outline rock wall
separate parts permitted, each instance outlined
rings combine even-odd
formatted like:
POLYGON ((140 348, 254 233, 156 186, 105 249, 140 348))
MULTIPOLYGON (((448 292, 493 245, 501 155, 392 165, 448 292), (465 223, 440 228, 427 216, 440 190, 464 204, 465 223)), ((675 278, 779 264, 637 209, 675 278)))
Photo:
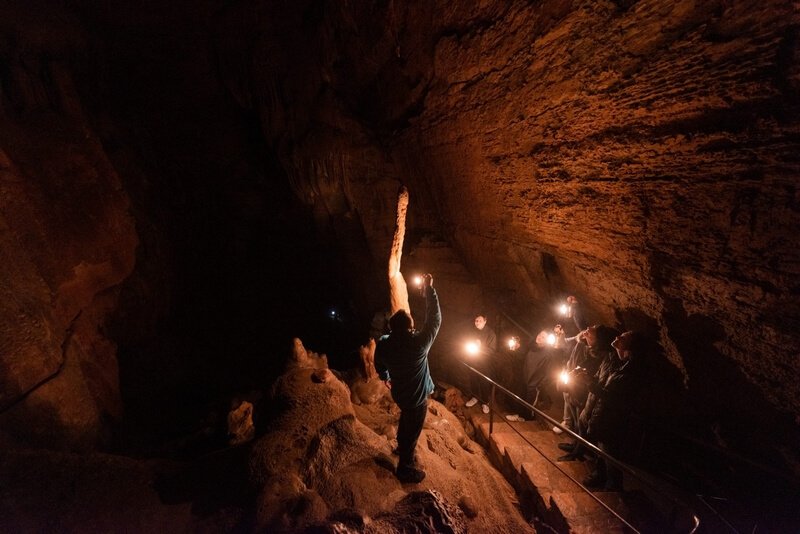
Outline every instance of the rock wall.
POLYGON ((92 133, 74 85, 71 69, 85 42, 77 21, 56 10, 37 14, 7 5, 0 8, 0 60, 0 195, 0 401, 0 444, 78 449, 94 448, 107 438, 109 422, 122 417, 115 344, 103 334, 106 315, 115 308, 119 285, 133 269, 137 239, 133 221, 128 213, 128 199, 96 136, 92 133))
POLYGON ((481 286, 512 295, 517 306, 532 302, 543 313, 565 294, 576 294, 587 304, 591 320, 646 330, 659 345, 666 362, 712 419, 737 416, 740 421, 769 417, 765 412, 800 415, 800 390, 797 386, 799 256, 794 235, 800 221, 798 198, 798 12, 793 2, 597 1, 556 0, 543 2, 296 3, 248 2, 224 12, 218 36, 223 78, 242 104, 258 111, 267 140, 274 146, 298 194, 309 203, 359 217, 374 258, 387 251, 393 194, 399 181, 409 186, 412 197, 408 231, 447 240, 481 286))

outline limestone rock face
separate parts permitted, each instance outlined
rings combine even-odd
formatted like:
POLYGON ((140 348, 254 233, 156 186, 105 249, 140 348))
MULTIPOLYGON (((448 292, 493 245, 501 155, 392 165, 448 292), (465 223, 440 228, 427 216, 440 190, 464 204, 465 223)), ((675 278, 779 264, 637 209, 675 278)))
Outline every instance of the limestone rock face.
POLYGON ((43 20, 7 6, 0 9, 0 18, 17 21, 14 35, 4 35, 0 59, 6 67, 0 99, 0 303, 0 443, 73 448, 91 448, 102 442, 108 421, 121 417, 116 347, 102 332, 107 313, 115 308, 118 286, 133 269, 137 237, 128 209, 128 199, 115 172, 87 122, 70 73, 69 58, 81 48, 80 28, 68 17, 43 20))
POLYGON ((660 1, 551 1, 541 2, 453 2, 327 4, 254 2, 231 9, 221 21, 220 52, 227 60, 221 74, 242 104, 258 111, 266 137, 275 148, 299 196, 334 217, 357 217, 374 259, 385 256, 391 231, 391 201, 399 181, 412 193, 408 224, 410 235, 433 235, 449 244, 482 287, 510 296, 507 307, 533 303, 544 317, 557 298, 576 293, 586 305, 592 321, 645 330, 659 346, 667 363, 714 419, 733 413, 754 419, 766 407, 794 418, 800 415, 800 399, 795 360, 799 350, 800 302, 797 297, 800 260, 795 234, 800 222, 798 203, 798 13, 794 2, 660 1), (244 42, 253 44, 253 62, 237 61, 244 42))
POLYGON ((255 441, 250 456, 251 479, 259 492, 256 503, 256 528, 276 532, 292 532, 325 529, 370 533, 389 532, 461 532, 474 531, 533 532, 517 508, 511 488, 490 464, 482 449, 467 438, 457 418, 439 403, 430 400, 429 411, 416 452, 429 477, 420 484, 401 484, 394 474, 396 460, 391 451, 395 444, 387 435, 387 423, 396 427, 400 411, 385 395, 373 404, 351 405, 349 387, 337 378, 324 382, 313 381, 314 368, 290 365, 274 386, 270 405, 277 407, 268 433, 255 441))

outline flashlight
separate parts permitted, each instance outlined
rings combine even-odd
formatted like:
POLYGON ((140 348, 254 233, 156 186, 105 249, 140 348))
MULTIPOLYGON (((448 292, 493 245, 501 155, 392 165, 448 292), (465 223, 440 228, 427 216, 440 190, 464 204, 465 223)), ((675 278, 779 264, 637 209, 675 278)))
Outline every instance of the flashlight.
POLYGON ((333 319, 335 319, 337 315, 337 313, 335 309, 331 309, 329 313, 330 317, 333 319))
POLYGON ((569 382, 569 374, 566 370, 562 370, 559 376, 560 381, 564 384, 568 384, 569 382))
POLYGON ((423 277, 419 275, 415 275, 413 279, 413 282, 416 287, 421 288, 423 283, 423 277))
POLYGON ((569 312, 569 306, 566 304, 562 304, 559 309, 562 316, 567 316, 569 312))
POLYGON ((480 351, 480 347, 481 345, 479 340, 473 340, 475 341, 470 341, 465 344, 465 350, 468 355, 472 356, 476 356, 480 351))
POLYGON ((547 335, 547 344, 551 346, 555 346, 556 342, 557 339, 555 333, 551 333, 547 335))
POLYGON ((513 351, 519 348, 520 344, 519 338, 517 336, 513 336, 508 339, 507 344, 509 349, 513 351))

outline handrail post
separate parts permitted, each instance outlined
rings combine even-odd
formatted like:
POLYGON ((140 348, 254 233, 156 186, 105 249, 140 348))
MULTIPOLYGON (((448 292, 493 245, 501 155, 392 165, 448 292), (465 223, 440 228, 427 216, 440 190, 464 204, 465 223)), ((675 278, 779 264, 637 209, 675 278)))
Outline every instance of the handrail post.
MULTIPOLYGON (((701 523, 699 517, 688 504, 665 493, 656 488, 654 484, 645 478, 636 470, 606 453, 580 435, 565 427, 548 415, 503 386, 474 368, 465 362, 460 362, 471 371, 490 383, 492 388, 490 400, 489 435, 493 433, 493 420, 496 409, 496 392, 498 388, 511 399, 531 410, 534 414, 541 415, 543 420, 560 428, 568 435, 574 438, 588 449, 612 462, 626 472, 642 482, 661 496, 668 498, 672 505, 671 512, 672 519, 669 523, 674 525, 679 507, 688 511, 692 521, 692 525, 689 534, 695 534, 701 523)), ((640 532, 617 512, 612 509, 607 503, 597 497, 587 488, 560 467, 535 445, 523 437, 524 440, 561 472, 580 487, 582 491, 592 497, 595 501, 612 514, 634 533, 640 532)), ((521 436, 523 435, 511 425, 511 428, 521 436)))
POLYGON ((490 400, 489 435, 491 435, 493 431, 493 422, 495 410, 495 397, 496 385, 492 384, 490 400))

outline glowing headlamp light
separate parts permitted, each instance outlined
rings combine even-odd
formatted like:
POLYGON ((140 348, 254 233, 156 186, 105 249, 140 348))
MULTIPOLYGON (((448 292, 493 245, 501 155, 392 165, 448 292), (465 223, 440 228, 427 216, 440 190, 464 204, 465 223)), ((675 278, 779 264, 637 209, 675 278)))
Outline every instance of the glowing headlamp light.
POLYGON ((480 351, 481 344, 479 340, 475 340, 465 343, 465 349, 466 353, 471 356, 476 356, 480 351))
POLYGON ((570 308, 568 304, 565 303, 560 306, 559 310, 562 316, 567 316, 569 313, 570 308))
POLYGON ((423 277, 419 275, 417 275, 413 277, 413 284, 418 288, 422 287, 423 281, 423 277))
POLYGON ((559 376, 559 380, 564 384, 568 384, 570 379, 569 374, 566 370, 562 370, 559 376))
POLYGON ((547 344, 551 346, 555 346, 557 339, 556 335, 553 333, 549 333, 547 336, 546 340, 547 344))
POLYGON ((507 344, 508 348, 513 351, 520 347, 520 343, 519 338, 515 336, 513 336, 508 339, 507 344))

